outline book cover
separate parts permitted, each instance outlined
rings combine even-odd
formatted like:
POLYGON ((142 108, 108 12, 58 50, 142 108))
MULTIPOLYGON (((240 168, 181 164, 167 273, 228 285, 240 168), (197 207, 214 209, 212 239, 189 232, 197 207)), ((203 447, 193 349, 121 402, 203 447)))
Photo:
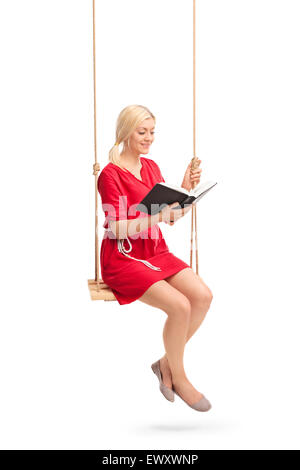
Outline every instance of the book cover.
POLYGON ((166 206, 178 201, 179 205, 172 209, 180 209, 193 203, 197 203, 201 198, 217 184, 217 182, 207 181, 202 183, 201 183, 195 188, 189 191, 183 188, 161 182, 156 184, 148 193, 138 205, 137 210, 141 212, 144 212, 150 215, 154 215, 158 213, 166 206))

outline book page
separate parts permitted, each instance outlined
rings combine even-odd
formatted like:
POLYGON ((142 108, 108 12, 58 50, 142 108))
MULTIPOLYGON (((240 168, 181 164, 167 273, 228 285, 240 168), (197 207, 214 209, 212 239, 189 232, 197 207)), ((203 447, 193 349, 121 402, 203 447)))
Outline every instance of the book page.
POLYGON ((212 181, 205 181, 197 186, 193 191, 192 196, 193 194, 196 198, 208 189, 215 185, 216 183, 212 181))
POLYGON ((195 203, 200 199, 209 191, 218 183, 214 182, 207 182, 205 186, 205 189, 201 189, 203 190, 197 195, 195 201, 194 199, 194 203, 195 203))

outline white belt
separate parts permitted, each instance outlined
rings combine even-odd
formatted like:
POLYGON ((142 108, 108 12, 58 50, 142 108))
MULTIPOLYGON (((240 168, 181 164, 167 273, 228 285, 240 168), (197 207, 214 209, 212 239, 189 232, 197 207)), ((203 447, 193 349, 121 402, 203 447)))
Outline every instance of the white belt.
MULTIPOLYGON (((135 258, 127 254, 132 251, 132 246, 129 239, 127 237, 124 239, 117 239, 117 243, 119 252, 123 254, 125 256, 134 260, 139 261, 143 263, 148 267, 151 269, 158 271, 161 271, 161 268, 157 267, 153 265, 149 262, 145 260, 135 258), (125 248, 124 243, 126 239, 129 245, 129 249, 127 251, 125 248)), ((110 232, 114 233, 108 228, 103 229, 107 232, 110 232)))

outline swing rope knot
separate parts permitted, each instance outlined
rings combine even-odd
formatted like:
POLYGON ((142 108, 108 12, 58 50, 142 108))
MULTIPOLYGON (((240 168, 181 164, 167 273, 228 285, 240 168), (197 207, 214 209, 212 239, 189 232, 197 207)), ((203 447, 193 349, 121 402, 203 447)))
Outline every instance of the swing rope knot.
POLYGON ((93 168, 93 175, 97 175, 97 174, 100 170, 100 164, 98 163, 94 163, 93 168))

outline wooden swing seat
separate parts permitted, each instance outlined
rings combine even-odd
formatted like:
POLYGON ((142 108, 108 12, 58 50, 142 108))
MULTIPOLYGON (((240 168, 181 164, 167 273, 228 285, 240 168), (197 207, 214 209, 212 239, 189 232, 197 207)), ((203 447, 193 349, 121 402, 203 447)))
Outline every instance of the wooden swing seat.
POLYGON ((111 289, 101 278, 98 282, 94 279, 89 279, 88 282, 88 286, 90 294, 91 300, 100 300, 111 301, 116 300, 116 298, 111 289))

